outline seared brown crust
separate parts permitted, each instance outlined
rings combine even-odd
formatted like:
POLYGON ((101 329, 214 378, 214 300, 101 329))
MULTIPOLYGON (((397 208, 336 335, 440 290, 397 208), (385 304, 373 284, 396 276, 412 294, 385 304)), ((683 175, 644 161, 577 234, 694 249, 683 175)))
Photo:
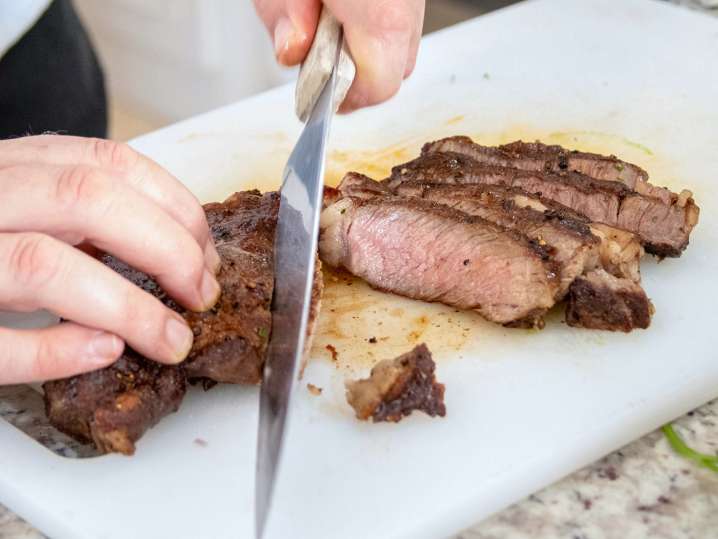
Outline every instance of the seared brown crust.
POLYGON ((598 270, 576 279, 570 288, 566 311, 566 321, 568 325, 594 329, 629 332, 637 328, 645 329, 649 327, 653 308, 644 291, 635 283, 627 279, 618 279, 602 271, 598 270))
POLYGON ((189 378, 208 378, 216 382, 256 384, 261 381, 263 364, 271 325, 271 301, 273 290, 273 247, 279 198, 276 193, 261 194, 256 191, 237 193, 222 203, 206 204, 205 209, 215 243, 222 260, 222 267, 217 277, 223 292, 213 310, 203 313, 181 311, 195 333, 195 342, 184 367, 189 378))
MULTIPOLYGON (((479 162, 469 155, 455 152, 428 152, 407 163, 393 167, 388 184, 393 187, 398 183, 408 180, 427 181, 437 183, 485 183, 506 185, 510 186, 515 183, 515 178, 530 178, 545 174, 541 171, 534 171, 479 162), (479 182, 474 179, 478 177, 493 179, 493 181, 479 182)), ((575 172, 567 172, 562 174, 546 173, 543 177, 584 194, 602 193, 607 196, 625 196, 633 191, 621 183, 592 178, 575 172)))
POLYGON ((530 143, 518 141, 496 147, 489 147, 476 144, 468 137, 457 136, 443 139, 425 144, 421 153, 428 153, 436 151, 456 151, 463 152, 470 151, 472 156, 480 162, 529 170, 554 172, 558 173, 574 171, 582 173, 596 179, 619 182, 625 184, 632 190, 670 202, 670 190, 648 184, 648 175, 646 171, 635 165, 621 160, 614 156, 606 156, 592 153, 569 150, 557 145, 547 145, 537 141, 530 143))
MULTIPOLYGON (((104 263, 184 317, 196 337, 187 360, 179 367, 163 366, 143 358, 129 348, 119 360, 107 369, 44 384, 46 408, 51 423, 60 430, 84 442, 93 442, 101 452, 134 453, 134 443, 162 417, 177 410, 184 394, 186 379, 202 381, 207 388, 218 382, 256 384, 260 382, 271 325, 270 305, 273 289, 273 245, 279 198, 276 193, 259 194, 258 190, 234 194, 223 203, 206 204, 205 211, 222 264, 217 277, 223 293, 213 309, 202 314, 186 311, 169 298, 153 279, 110 256, 103 257, 104 263)), ((322 287, 320 265, 317 265, 310 319, 310 334, 317 317, 322 287)))
POLYGON ((446 415, 446 408, 443 401, 445 389, 444 385, 437 382, 435 376, 435 364, 428 349, 424 343, 409 352, 393 360, 385 360, 374 366, 368 379, 347 382, 347 400, 354 409, 358 419, 365 420, 371 418, 374 423, 384 421, 397 422, 409 415, 415 410, 419 410, 433 417, 446 415))
POLYGON ((634 181, 609 179, 610 175, 602 172, 606 167, 596 165, 596 159, 580 154, 575 163, 588 163, 582 170, 590 172, 595 169, 598 179, 568 168, 545 167, 546 160, 540 161, 541 167, 534 158, 518 152, 518 143, 502 149, 479 146, 466 137, 455 137, 425 145, 423 155, 414 161, 395 167, 386 183, 393 187, 404 181, 419 180, 437 183, 478 183, 514 186, 559 202, 588 217, 591 221, 604 223, 631 231, 642 238, 646 251, 661 256, 679 256, 688 244, 691 231, 698 221, 699 211, 688 190, 677 195, 652 185, 635 175, 634 181))
POLYGON ((116 452, 131 455, 135 450, 135 442, 164 416, 178 410, 185 393, 185 376, 180 368, 162 365, 144 359, 129 349, 110 367, 86 374, 44 384, 46 412, 51 424, 63 432, 84 443, 92 443, 103 453, 116 452))

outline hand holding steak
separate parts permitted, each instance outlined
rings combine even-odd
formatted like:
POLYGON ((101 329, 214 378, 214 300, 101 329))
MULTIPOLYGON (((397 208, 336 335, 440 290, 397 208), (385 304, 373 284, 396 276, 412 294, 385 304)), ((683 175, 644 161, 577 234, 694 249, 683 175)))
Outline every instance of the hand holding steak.
MULTIPOLYGON (((255 191, 235 194, 221 204, 208 204, 204 208, 222 261, 218 276, 223 293, 213 309, 202 314, 183 309, 149 276, 110 256, 103 259, 106 265, 187 320, 195 336, 188 358, 182 365, 164 367, 146 360, 129 347, 118 362, 102 370, 44 384, 47 413, 52 424, 66 433, 83 441, 92 441, 101 451, 131 454, 134 450, 134 443, 164 415, 177 410, 184 395, 186 379, 255 384, 260 382, 271 322, 270 306, 273 287, 273 244, 279 198, 275 192, 262 195, 255 191)), ((137 313, 142 320, 148 315, 137 313)))
POLYGON ((184 319, 83 252, 92 247, 106 251, 157 277, 157 281, 186 308, 199 311, 213 306, 220 291, 214 275, 219 259, 209 235, 206 219, 196 198, 163 168, 126 146, 108 141, 62 136, 36 136, 0 141, 0 187, 2 194, 0 217, 0 309, 24 312, 47 308, 67 321, 45 330, 25 331, 0 330, 0 383, 28 382, 56 378, 106 366, 120 356, 125 342, 146 357, 172 365, 187 357, 193 336, 184 319))

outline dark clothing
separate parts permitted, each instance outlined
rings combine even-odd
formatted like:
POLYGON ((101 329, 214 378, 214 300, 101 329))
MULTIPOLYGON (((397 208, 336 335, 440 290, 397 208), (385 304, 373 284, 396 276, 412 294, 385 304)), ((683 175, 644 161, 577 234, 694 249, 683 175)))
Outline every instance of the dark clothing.
POLYGON ((48 131, 81 136, 107 137, 107 103, 102 70, 86 33, 72 5, 71 0, 54 0, 46 11, 36 23, 0 60, 0 139, 31 134, 40 134, 48 131))

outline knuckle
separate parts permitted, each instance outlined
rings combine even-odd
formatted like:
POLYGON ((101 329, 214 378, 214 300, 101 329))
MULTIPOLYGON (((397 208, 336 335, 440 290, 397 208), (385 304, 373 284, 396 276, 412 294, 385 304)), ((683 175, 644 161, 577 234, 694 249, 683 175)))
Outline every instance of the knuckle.
POLYGON ((184 293, 184 289, 193 290, 201 280, 204 271, 205 263, 203 250, 199 246, 189 235, 186 241, 181 241, 177 238, 178 241, 168 241, 166 247, 163 247, 163 253, 165 254, 166 266, 162 271, 156 273, 155 277, 165 283, 173 283, 178 286, 181 286, 180 291, 184 293))
POLYGON ((60 251, 56 248, 55 241, 51 238, 42 234, 20 234, 11 248, 8 259, 8 269, 17 284, 25 287, 29 286, 40 288, 55 280, 58 274, 62 264, 60 251))
POLYGON ((57 179, 55 187, 55 196, 57 201, 64 207, 71 208, 81 204, 86 204, 96 198, 97 194, 101 187, 101 183, 96 172, 93 168, 85 166, 75 166, 64 169, 60 174, 57 179))
POLYGON ((209 227, 205 213, 197 203, 196 205, 192 205, 187 213, 187 225, 190 231, 192 231, 198 238, 205 239, 210 237, 209 227))
POLYGON ((100 165, 119 170, 128 170, 134 167, 137 163, 139 158, 139 154, 126 144, 104 139, 91 139, 90 143, 90 150, 96 160, 100 165))
POLYGON ((41 338, 36 344, 34 352, 34 357, 31 359, 29 377, 34 380, 46 380, 52 378, 57 371, 58 364, 62 362, 57 349, 52 342, 47 339, 41 338))

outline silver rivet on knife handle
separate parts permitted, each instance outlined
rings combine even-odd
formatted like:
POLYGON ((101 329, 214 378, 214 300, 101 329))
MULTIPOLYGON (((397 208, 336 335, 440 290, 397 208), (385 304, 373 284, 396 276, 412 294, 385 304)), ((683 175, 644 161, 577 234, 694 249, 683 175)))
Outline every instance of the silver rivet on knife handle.
POLYGON ((346 44, 342 37, 342 26, 325 6, 321 13, 317 30, 311 48, 300 70, 297 83, 295 100, 296 114, 302 122, 306 121, 334 68, 338 43, 342 40, 342 47, 337 64, 337 79, 334 97, 334 111, 336 112, 346 96, 353 82, 356 72, 356 68, 346 44))

